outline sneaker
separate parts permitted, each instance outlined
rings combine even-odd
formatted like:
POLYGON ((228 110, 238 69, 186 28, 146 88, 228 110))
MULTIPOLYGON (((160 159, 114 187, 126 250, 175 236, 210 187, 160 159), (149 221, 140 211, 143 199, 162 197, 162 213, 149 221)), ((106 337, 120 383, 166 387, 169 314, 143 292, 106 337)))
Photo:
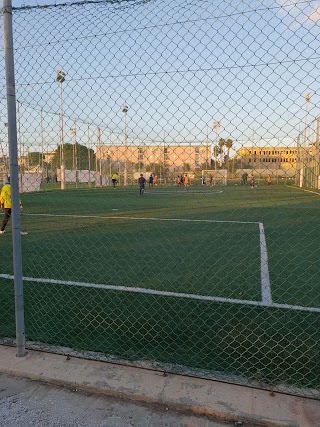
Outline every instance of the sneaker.
POLYGON ((21 231, 21 233, 19 234, 24 235, 28 235, 28 232, 26 231, 21 231))
POLYGON ((5 230, 0 230, 0 234, 4 234, 5 232, 5 230))

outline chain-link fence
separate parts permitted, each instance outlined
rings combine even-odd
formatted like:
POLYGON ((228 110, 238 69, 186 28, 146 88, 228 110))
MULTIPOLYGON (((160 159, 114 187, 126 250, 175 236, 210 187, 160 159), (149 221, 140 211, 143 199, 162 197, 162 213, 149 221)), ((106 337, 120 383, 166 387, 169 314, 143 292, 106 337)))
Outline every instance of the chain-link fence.
MULTIPOLYGON (((315 1, 176 1, 154 1, 72 2, 68 4, 22 3, 13 9, 13 31, 16 87, 16 119, 22 230, 29 234, 21 237, 24 285, 25 329, 27 346, 133 363, 146 363, 160 369, 184 372, 319 397, 320 349, 319 244, 320 239, 319 146, 319 73, 320 69, 319 4, 315 1)), ((0 335, 3 343, 12 343, 15 336, 12 242, 12 223, 10 219, 0 237, 1 254, 0 283, 0 335)), ((0 132, 0 168, 5 182, 10 171, 5 86, 3 78, 0 132)))

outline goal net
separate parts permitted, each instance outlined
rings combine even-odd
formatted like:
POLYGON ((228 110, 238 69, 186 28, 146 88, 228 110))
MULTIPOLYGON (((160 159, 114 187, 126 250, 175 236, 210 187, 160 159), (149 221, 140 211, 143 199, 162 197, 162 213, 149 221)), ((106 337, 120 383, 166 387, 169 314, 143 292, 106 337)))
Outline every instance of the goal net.
POLYGON ((202 180, 204 184, 209 185, 227 185, 227 171, 226 169, 223 169, 219 170, 202 170, 202 180))

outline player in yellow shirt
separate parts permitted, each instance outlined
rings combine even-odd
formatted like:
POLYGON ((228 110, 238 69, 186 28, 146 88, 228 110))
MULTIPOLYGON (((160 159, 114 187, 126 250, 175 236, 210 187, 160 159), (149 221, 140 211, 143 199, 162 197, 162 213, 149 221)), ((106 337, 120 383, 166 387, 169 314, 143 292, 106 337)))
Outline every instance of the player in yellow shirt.
MULTIPOLYGON (((6 226, 11 216, 11 192, 10 177, 8 177, 7 180, 2 188, 0 195, 0 205, 1 209, 4 209, 4 212, 0 228, 0 234, 4 234, 6 226)), ((21 231, 21 235, 25 235, 29 233, 25 231, 21 231)), ((20 202, 20 209, 22 209, 22 206, 20 202)))
POLYGON ((118 175, 119 174, 115 173, 113 174, 111 179, 113 184, 113 188, 115 188, 118 183, 118 175))

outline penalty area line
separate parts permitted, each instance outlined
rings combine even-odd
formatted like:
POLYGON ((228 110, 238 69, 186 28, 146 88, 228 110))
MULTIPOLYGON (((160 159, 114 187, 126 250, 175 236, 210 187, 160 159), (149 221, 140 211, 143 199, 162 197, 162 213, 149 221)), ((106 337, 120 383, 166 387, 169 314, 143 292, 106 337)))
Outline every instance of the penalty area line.
POLYGON ((259 225, 259 222, 251 221, 244 221, 222 220, 217 220, 195 219, 171 218, 144 217, 138 217, 116 216, 110 216, 88 215, 62 214, 50 214, 46 213, 40 214, 24 213, 23 216, 33 216, 56 217, 82 218, 104 219, 131 220, 141 220, 146 221, 144 220, 160 221, 194 222, 215 223, 219 223, 242 224, 255 224, 259 225))
POLYGON ((299 190, 305 192, 311 193, 315 195, 320 196, 320 193, 316 191, 308 190, 305 189, 297 186, 291 186, 285 185, 288 187, 299 190))
MULTIPOLYGON (((205 301, 226 303, 269 308, 278 308, 296 311, 315 312, 320 313, 320 308, 298 306, 286 304, 272 303, 267 303, 263 301, 240 300, 238 299, 200 295, 185 293, 181 293, 166 291, 162 291, 145 288, 99 284, 83 282, 68 281, 51 279, 23 277, 23 281, 30 282, 56 284, 71 286, 85 287, 89 288, 109 290, 121 292, 127 292, 169 297, 182 298, 205 301)), ((11 280, 15 279, 13 275, 5 274, 0 274, 0 278, 11 280)))
POLYGON ((260 266, 261 286, 261 290, 262 302, 270 306, 272 303, 271 289, 269 273, 268 262, 267 248, 266 243, 264 227, 263 223, 259 223, 259 228, 260 250, 260 266))

